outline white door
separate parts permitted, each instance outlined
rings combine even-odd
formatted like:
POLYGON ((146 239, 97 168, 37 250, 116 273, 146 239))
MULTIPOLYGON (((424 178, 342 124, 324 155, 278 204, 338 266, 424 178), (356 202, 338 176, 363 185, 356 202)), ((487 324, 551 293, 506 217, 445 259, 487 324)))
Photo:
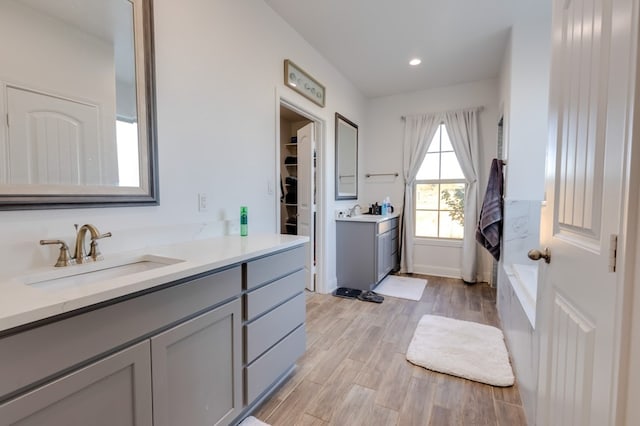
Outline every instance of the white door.
POLYGON ((635 32, 633 5, 638 0, 554 0, 549 137, 546 184, 547 206, 543 207, 541 223, 541 246, 550 249, 550 264, 542 263, 538 295, 537 329, 540 337, 540 360, 537 420, 538 425, 613 425, 615 420, 618 364, 620 344, 617 334, 620 328, 621 296, 622 281, 609 269, 611 237, 619 234, 622 221, 625 148, 629 142, 626 130, 635 70, 635 53, 632 49, 635 32))
POLYGON ((104 165, 110 163, 103 158, 106 154, 106 147, 99 134, 99 112, 97 106, 14 87, 7 87, 7 107, 9 120, 8 145, 7 151, 11 166, 8 175, 8 183, 17 184, 101 185, 117 183, 117 170, 108 170, 104 165))
POLYGON ((298 173, 297 204, 297 235, 310 236, 310 242, 307 246, 306 267, 305 265, 306 279, 306 288, 311 291, 314 291, 314 272, 315 268, 314 243, 314 213, 315 209, 314 196, 314 187, 315 183, 314 172, 315 127, 313 122, 306 125, 297 131, 297 142, 298 146, 297 151, 298 173))

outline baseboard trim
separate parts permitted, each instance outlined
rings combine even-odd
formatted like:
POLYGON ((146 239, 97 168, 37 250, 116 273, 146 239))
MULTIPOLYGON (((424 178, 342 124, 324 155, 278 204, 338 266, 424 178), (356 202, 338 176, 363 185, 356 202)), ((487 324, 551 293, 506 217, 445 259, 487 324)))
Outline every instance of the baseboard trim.
POLYGON ((459 268, 452 268, 433 265, 420 265, 414 264, 414 273, 421 274, 438 276, 452 278, 461 278, 461 272, 459 268))

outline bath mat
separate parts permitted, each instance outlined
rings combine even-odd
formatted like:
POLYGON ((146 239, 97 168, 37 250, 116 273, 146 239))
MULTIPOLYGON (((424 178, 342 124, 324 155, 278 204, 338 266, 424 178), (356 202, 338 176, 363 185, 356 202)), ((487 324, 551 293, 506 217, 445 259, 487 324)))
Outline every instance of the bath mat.
POLYGON ((507 387, 514 384, 514 377, 504 340, 503 332, 498 328, 473 322, 463 321, 445 317, 430 315, 424 315, 419 322, 406 354, 407 360, 415 364, 431 370, 452 375, 495 386, 507 387))
POLYGON ((252 416, 248 416, 250 417, 245 418, 242 422, 237 425, 239 426, 269 426, 268 424, 252 416))
POLYGON ((375 292, 383 295, 417 301, 421 299, 427 280, 401 276, 389 275, 374 289, 375 292))

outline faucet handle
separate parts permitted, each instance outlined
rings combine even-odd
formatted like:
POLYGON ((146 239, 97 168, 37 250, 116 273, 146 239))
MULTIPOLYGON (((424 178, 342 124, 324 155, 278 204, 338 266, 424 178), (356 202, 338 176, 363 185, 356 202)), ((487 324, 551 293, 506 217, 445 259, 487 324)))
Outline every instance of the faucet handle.
POLYGON ((107 232, 107 233, 102 234, 91 238, 92 241, 112 236, 112 234, 111 232, 107 232))
POLYGON ((102 260, 103 258, 99 250, 97 240, 108 237, 109 237, 113 236, 111 232, 106 232, 108 233, 101 234, 91 238, 89 257, 95 261, 102 260))
POLYGON ((40 245, 56 244, 60 244, 60 251, 59 256, 55 265, 55 267, 62 267, 69 266, 75 263, 71 256, 70 256, 67 244, 61 240, 40 240, 40 245))

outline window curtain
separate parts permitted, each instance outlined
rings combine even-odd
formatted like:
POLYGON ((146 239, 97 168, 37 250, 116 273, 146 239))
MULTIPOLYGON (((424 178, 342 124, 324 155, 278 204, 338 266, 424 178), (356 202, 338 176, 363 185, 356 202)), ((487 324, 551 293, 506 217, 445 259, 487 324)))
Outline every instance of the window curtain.
MULTIPOLYGON (((415 116, 406 116, 405 121, 405 127, 403 147, 403 171, 405 187, 403 214, 403 224, 401 258, 401 271, 408 273, 413 273, 413 251, 415 230, 414 213, 415 208, 414 187, 417 174, 431 142, 442 120, 442 114, 427 114, 415 116)), ((474 233, 471 238, 475 241, 474 233)))
POLYGON ((443 113, 443 120, 447 129, 453 147, 467 182, 464 204, 464 231, 461 272, 463 281, 475 284, 477 275, 477 246, 475 238, 475 231, 478 220, 478 180, 477 176, 478 166, 478 126, 477 122, 478 108, 465 110, 443 113))

